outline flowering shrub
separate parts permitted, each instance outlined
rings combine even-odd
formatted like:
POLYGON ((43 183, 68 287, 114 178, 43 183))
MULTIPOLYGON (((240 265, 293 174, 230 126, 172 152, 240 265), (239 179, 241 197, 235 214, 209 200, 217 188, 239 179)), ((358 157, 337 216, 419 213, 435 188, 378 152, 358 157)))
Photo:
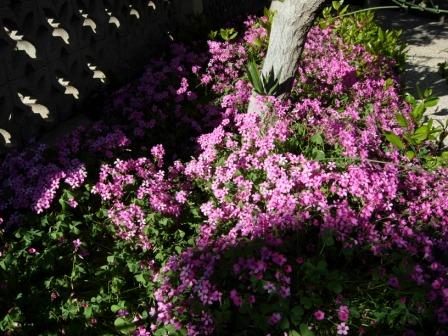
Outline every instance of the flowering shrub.
POLYGON ((245 112, 253 89, 245 71, 247 60, 260 61, 266 50, 269 31, 269 16, 247 19, 243 35, 226 29, 222 42, 209 40, 205 53, 198 45, 189 48, 176 44, 164 59, 152 61, 137 83, 127 85, 115 93, 104 109, 108 122, 98 122, 88 129, 78 129, 57 147, 12 154, 3 161, 0 179, 2 242, 0 253, 0 330, 13 335, 48 334, 215 335, 443 335, 448 321, 448 182, 446 164, 433 136, 419 143, 419 151, 440 158, 429 168, 419 155, 411 157, 394 142, 420 127, 413 115, 415 108, 402 94, 395 71, 397 47, 386 45, 394 53, 372 54, 365 45, 381 31, 375 26, 355 44, 340 32, 357 18, 344 19, 324 18, 328 24, 310 30, 291 95, 283 100, 270 96, 256 96, 257 113, 245 112))

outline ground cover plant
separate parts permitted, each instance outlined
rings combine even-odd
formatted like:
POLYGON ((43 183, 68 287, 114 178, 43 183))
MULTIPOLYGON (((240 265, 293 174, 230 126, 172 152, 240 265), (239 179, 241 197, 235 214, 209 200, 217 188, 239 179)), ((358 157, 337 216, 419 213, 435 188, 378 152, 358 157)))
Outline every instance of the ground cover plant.
POLYGON ((272 13, 248 18, 241 30, 227 29, 211 33, 207 46, 174 44, 165 57, 150 62, 141 78, 117 91, 104 108, 105 120, 75 131, 53 149, 43 146, 6 157, 0 171, 0 211, 1 233, 0 266, 0 330, 8 335, 285 335, 445 335, 448 322, 448 186, 447 155, 441 140, 447 131, 424 118, 424 110, 438 102, 428 90, 417 98, 402 93, 398 73, 404 59, 404 49, 399 40, 399 33, 379 29, 368 12, 345 17, 346 9, 336 2, 323 15, 309 33, 290 97, 274 98, 268 78, 260 78, 259 69, 267 48, 272 13), (255 87, 257 110, 251 114, 245 111, 255 87))

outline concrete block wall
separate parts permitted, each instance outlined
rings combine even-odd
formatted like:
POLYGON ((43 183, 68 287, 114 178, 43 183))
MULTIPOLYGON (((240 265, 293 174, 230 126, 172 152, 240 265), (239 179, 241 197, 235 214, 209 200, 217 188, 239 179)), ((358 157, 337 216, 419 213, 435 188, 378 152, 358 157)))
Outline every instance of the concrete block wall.
POLYGON ((123 83, 135 77, 152 55, 160 53, 169 41, 169 30, 189 14, 204 14, 220 21, 229 20, 237 14, 259 10, 265 2, 261 0, 57 0, 0 0, 0 153, 8 148, 25 146, 30 139, 37 138, 85 107, 92 94, 101 90, 112 80, 117 83, 123 83))

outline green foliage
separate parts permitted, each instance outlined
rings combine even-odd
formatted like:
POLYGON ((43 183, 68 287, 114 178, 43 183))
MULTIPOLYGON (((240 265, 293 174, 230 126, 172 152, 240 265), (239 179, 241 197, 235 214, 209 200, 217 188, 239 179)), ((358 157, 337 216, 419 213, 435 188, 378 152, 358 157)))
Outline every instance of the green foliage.
POLYGON ((341 38, 349 45, 362 45, 372 54, 378 57, 385 57, 395 60, 398 71, 403 71, 406 59, 406 48, 405 44, 401 42, 402 31, 382 29, 375 21, 374 12, 370 11, 348 13, 349 5, 343 6, 343 1, 332 1, 332 6, 324 9, 319 24, 321 28, 332 27, 341 38))
POLYGON ((0 289, 0 331, 16 335, 57 335, 63 332, 69 335, 97 335, 100 329, 103 335, 131 335, 138 325, 132 320, 136 317, 141 318, 141 323, 150 323, 149 309, 153 306, 154 273, 168 258, 192 244, 191 237, 202 220, 199 209, 191 200, 187 210, 182 215, 182 226, 178 221, 155 212, 150 213, 146 219, 148 226, 147 234, 153 247, 150 251, 137 247, 134 242, 115 238, 115 227, 107 218, 107 206, 100 203, 98 198, 90 193, 88 184, 83 191, 78 191, 76 195, 79 205, 75 210, 66 204, 74 195, 65 189, 59 200, 59 206, 41 217, 35 216, 23 218, 29 226, 19 228, 12 236, 7 234, 1 236, 3 244, 7 242, 0 258, 0 283, 5 284, 0 289), (156 260, 155 264, 146 264, 150 260, 156 260))
POLYGON ((421 161, 426 168, 433 169, 442 166, 448 165, 448 152, 443 149, 444 145, 444 141, 447 137, 448 121, 444 125, 439 121, 435 120, 440 124, 438 128, 434 126, 434 120, 427 118, 424 114, 427 108, 432 107, 437 105, 439 99, 432 95, 432 90, 428 89, 422 93, 420 92, 421 99, 417 99, 407 92, 404 99, 413 107, 408 117, 403 112, 396 116, 397 123, 403 128, 403 134, 400 136, 392 132, 385 132, 384 136, 388 142, 392 144, 406 155, 409 160, 416 160, 421 161))
POLYGON ((227 42, 230 41, 234 40, 238 35, 238 32, 233 28, 229 28, 225 29, 223 28, 218 31, 211 31, 209 34, 209 38, 213 40, 215 40, 218 36, 223 40, 227 42))

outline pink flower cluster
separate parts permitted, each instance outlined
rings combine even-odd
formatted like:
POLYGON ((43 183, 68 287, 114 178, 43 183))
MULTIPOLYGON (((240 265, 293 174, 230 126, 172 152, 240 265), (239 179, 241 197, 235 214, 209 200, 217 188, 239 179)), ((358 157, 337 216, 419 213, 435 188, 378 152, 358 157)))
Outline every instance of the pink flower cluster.
MULTIPOLYGON (((135 194, 136 200, 145 202, 155 212, 176 217, 180 214, 182 204, 184 203, 188 194, 188 184, 173 183, 183 171, 183 165, 177 160, 166 174, 164 170, 160 170, 150 159, 142 157, 137 159, 132 159, 124 161, 118 160, 112 165, 102 165, 98 182, 92 189, 92 194, 98 194, 105 203, 110 204, 108 216, 117 229, 117 236, 122 239, 127 240, 135 239, 145 250, 151 247, 144 230, 146 223, 146 214, 141 205, 137 204, 126 204, 129 187, 138 186, 135 194)), ((156 145, 150 151, 159 167, 163 166, 164 148, 160 145, 156 145)))
MULTIPOLYGON (((447 169, 430 172, 412 168, 403 157, 382 142, 382 131, 389 130, 400 131, 394 117, 398 110, 407 112, 409 108, 399 95, 399 86, 393 77, 390 85, 386 83, 385 76, 392 76, 392 63, 379 63, 359 46, 348 52, 340 40, 334 38, 331 31, 314 28, 309 35, 304 58, 300 66, 296 94, 300 97, 304 85, 311 85, 316 88, 317 97, 305 97, 298 101, 279 101, 272 97, 257 97, 260 109, 270 117, 270 125, 262 120, 260 111, 248 113, 242 108, 248 100, 249 83, 239 82, 243 90, 233 90, 222 97, 225 109, 233 111, 211 133, 202 135, 198 140, 201 147, 201 153, 186 165, 185 173, 190 179, 205 181, 210 184, 211 199, 200 207, 206 218, 196 243, 199 250, 194 254, 190 251, 168 263, 162 273, 176 274, 167 277, 157 293, 158 304, 163 313, 158 322, 180 325, 179 310, 188 315, 188 308, 194 298, 210 297, 210 293, 216 293, 212 300, 198 300, 207 307, 227 295, 237 307, 242 304, 242 294, 232 290, 225 292, 209 280, 219 271, 216 262, 230 249, 235 248, 245 241, 253 241, 313 227, 325 232, 331 231, 346 247, 369 246, 375 255, 396 249, 421 257, 421 262, 411 278, 421 285, 437 277, 444 284, 431 291, 431 301, 440 301, 439 322, 446 323, 448 303, 443 289, 448 288, 447 266, 437 259, 440 251, 448 252, 447 238, 448 216, 448 188, 447 169), (338 145, 344 147, 344 156, 362 159, 360 163, 346 163, 343 169, 334 164, 314 161, 298 153, 282 153, 277 149, 292 135, 291 126, 297 122, 303 122, 315 132, 323 132, 325 140, 331 145, 338 145), (365 64, 366 68, 381 69, 364 76, 357 75, 356 64, 365 64), (378 158, 388 161, 379 164, 378 158), (178 299, 187 296, 186 302, 178 299)), ((222 63, 230 60, 228 43, 218 44, 214 42, 209 46, 220 63, 210 62, 208 71, 226 73, 226 67, 233 69, 232 65, 222 63)), ((263 286, 269 293, 277 292, 286 297, 289 289, 286 277, 275 284, 267 283, 263 286)), ((343 306, 339 311, 338 335, 348 334, 348 311, 343 306)), ((224 88, 234 87, 235 79, 228 79, 223 75, 215 79, 218 84, 210 83, 217 93, 222 93, 224 88)), ((210 327, 191 323, 199 318, 190 315, 188 319, 190 335, 206 334, 210 327)), ((255 270, 264 268, 262 261, 250 261, 250 276, 256 276, 255 270)), ((233 267, 244 270, 246 261, 233 267)))

